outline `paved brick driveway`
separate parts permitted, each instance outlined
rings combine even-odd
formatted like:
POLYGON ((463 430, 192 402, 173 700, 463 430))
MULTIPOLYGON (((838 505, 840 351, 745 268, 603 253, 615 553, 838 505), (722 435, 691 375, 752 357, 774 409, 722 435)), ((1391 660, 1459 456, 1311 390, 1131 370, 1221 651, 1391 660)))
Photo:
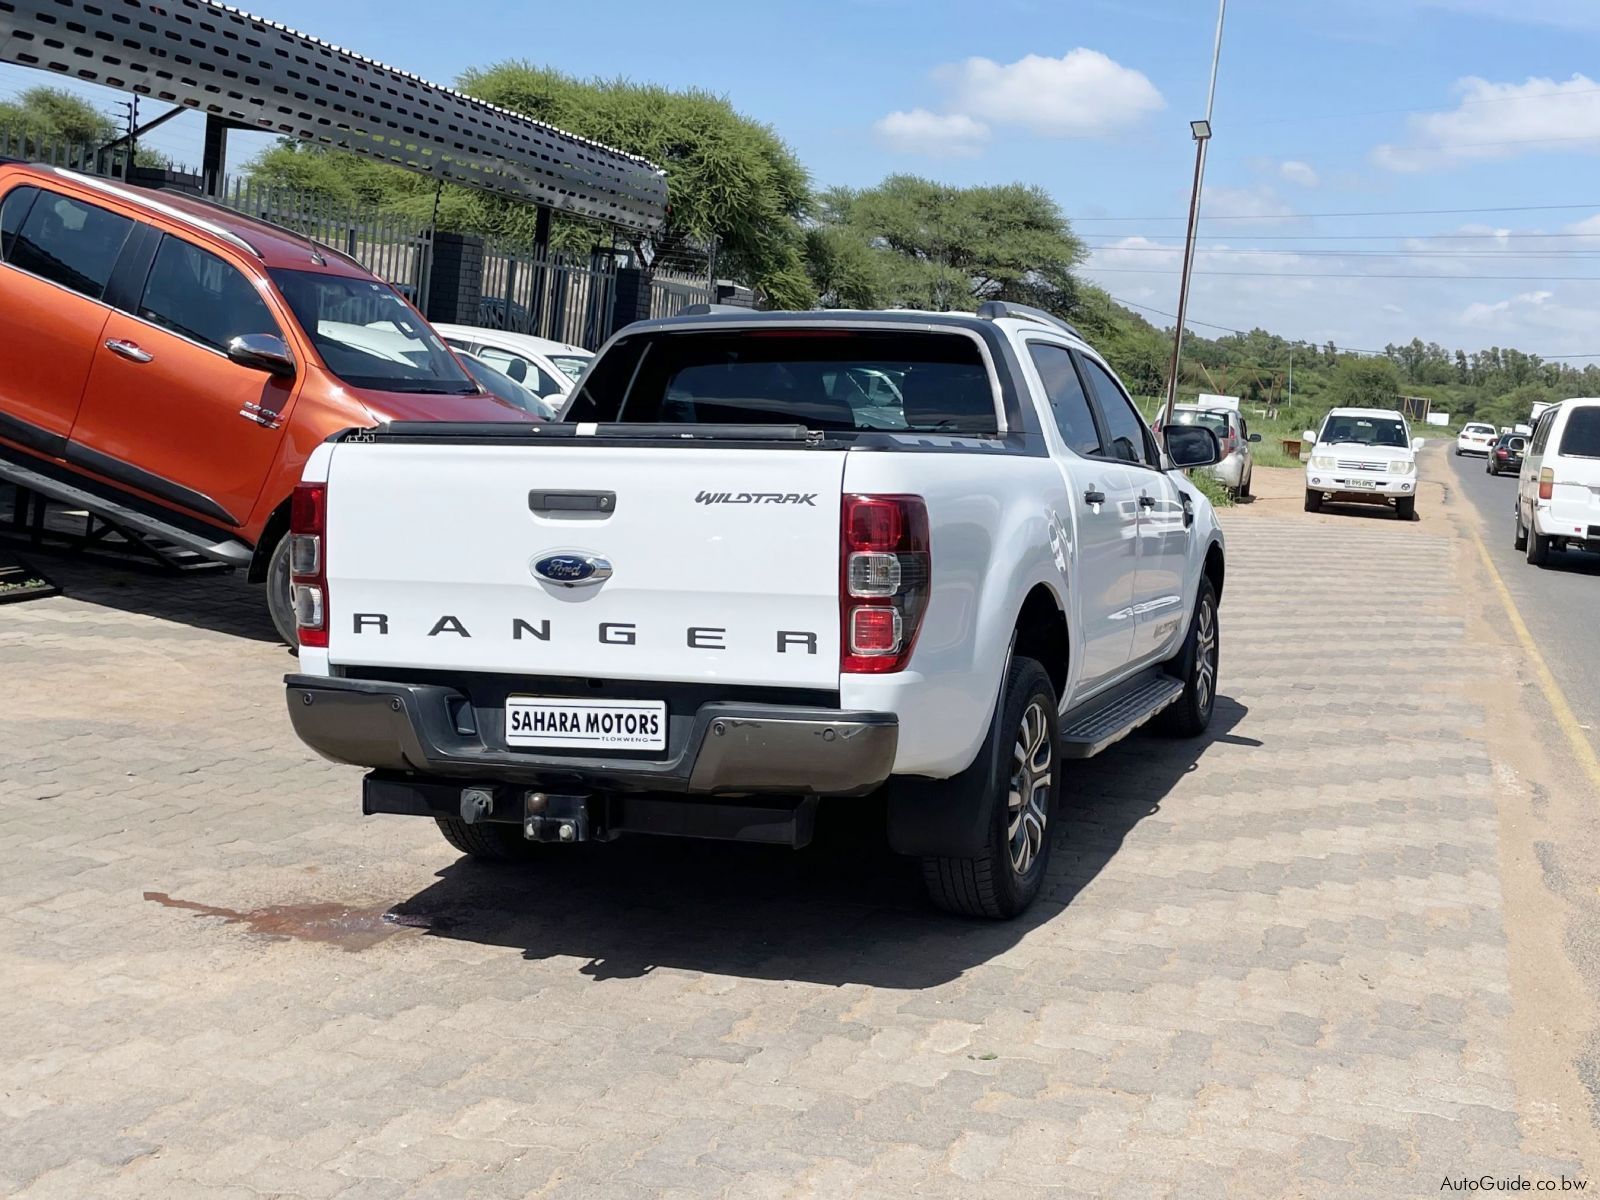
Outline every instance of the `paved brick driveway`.
POLYGON ((913 871, 847 828, 808 854, 642 841, 559 856, 534 874, 459 863, 429 824, 358 815, 357 772, 313 760, 287 730, 278 678, 292 660, 272 643, 254 591, 228 580, 176 581, 49 563, 68 596, 0 609, 0 1188, 7 1196, 1006 1196, 1438 1195, 1444 1176, 1578 1176, 1580 1164, 1524 1141, 1506 1044, 1510 1000, 1490 775, 1446 538, 1390 524, 1354 521, 1308 539, 1299 523, 1257 518, 1231 523, 1221 705, 1209 741, 1190 745, 1139 737, 1076 771, 1046 903, 1008 927, 953 921, 923 907, 913 871), (1338 670, 1315 666, 1317 646, 1338 648, 1338 670), (1402 539, 1410 573, 1392 569, 1402 539))

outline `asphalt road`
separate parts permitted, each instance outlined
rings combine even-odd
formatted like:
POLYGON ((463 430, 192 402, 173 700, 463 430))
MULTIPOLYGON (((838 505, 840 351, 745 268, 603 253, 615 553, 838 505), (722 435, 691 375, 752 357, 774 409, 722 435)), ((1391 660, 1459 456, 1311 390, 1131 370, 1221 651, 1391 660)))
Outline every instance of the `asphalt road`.
POLYGON ((1457 458, 1447 448, 1438 454, 1453 477, 1450 481, 1470 502, 1479 516, 1479 531, 1496 566, 1568 703, 1596 749, 1600 753, 1600 639, 1596 628, 1600 605, 1600 554, 1581 552, 1554 553, 1546 568, 1531 567, 1513 546, 1513 507, 1517 484, 1515 476, 1488 476, 1482 458, 1468 455, 1457 458))

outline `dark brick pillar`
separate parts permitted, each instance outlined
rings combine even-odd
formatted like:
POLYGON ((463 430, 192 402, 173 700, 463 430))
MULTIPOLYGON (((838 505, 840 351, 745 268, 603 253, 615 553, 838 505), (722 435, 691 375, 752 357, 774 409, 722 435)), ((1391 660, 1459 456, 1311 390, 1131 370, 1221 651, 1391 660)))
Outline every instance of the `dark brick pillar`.
POLYGON ((475 325, 480 323, 479 311, 482 294, 484 259, 484 242, 480 237, 438 231, 433 238, 433 257, 424 313, 430 322, 475 325))
POLYGON ((750 308, 755 308, 755 294, 751 288, 724 280, 719 280, 714 283, 713 299, 716 304, 750 308))
POLYGON ((616 278, 611 327, 611 332, 615 332, 637 321, 647 319, 651 316, 651 282, 648 273, 641 269, 633 267, 625 267, 618 270, 616 278))

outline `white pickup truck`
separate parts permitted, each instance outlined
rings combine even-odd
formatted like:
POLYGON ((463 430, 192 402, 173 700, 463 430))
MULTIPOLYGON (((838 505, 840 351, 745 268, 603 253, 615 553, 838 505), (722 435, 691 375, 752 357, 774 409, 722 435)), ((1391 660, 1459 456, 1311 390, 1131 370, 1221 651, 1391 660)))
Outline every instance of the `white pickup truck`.
POLYGON ((1043 882, 1065 759, 1090 756, 1153 718, 1179 736, 1203 731, 1215 705, 1224 548, 1211 506, 1179 470, 1216 461, 1216 436, 1201 426, 1174 426, 1160 446, 1103 360, 1068 326, 1036 310, 991 301, 975 315, 898 312, 706 314, 630 325, 604 346, 556 423, 503 426, 400 423, 346 433, 313 453, 294 501, 293 577, 300 628, 300 673, 286 677, 288 709, 299 736, 330 760, 366 766, 363 811, 431 816, 457 850, 498 861, 554 852, 545 845, 642 833, 807 844, 820 798, 885 795, 891 847, 922 858, 931 899, 958 913, 1008 918, 1029 905, 1043 882))

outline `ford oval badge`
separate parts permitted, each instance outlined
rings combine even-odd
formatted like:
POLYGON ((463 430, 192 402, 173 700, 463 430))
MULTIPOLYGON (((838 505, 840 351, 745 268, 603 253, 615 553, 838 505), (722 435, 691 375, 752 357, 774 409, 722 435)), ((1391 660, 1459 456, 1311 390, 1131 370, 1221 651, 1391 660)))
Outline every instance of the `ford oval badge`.
POLYGON ((598 584, 609 578, 612 573, 611 564, 604 558, 580 551, 551 554, 535 559, 530 566, 534 575, 546 581, 567 587, 574 587, 598 584))

